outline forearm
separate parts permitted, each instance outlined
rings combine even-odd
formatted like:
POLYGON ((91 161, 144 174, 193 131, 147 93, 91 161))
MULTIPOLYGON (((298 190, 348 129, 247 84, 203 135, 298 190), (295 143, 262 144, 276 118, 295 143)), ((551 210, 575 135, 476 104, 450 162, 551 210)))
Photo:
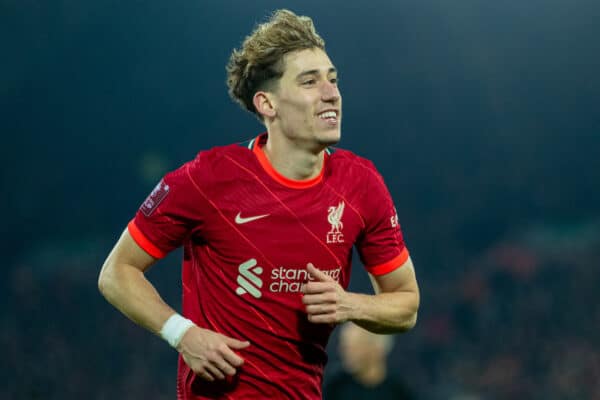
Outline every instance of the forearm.
POLYGON ((412 291, 399 291, 395 292, 389 292, 372 295, 353 293, 347 293, 348 299, 346 310, 349 319, 358 325, 372 332, 379 333, 394 333, 403 332, 411 329, 416 323, 419 300, 418 294, 412 291))
POLYGON ((143 272, 132 266, 125 264, 105 266, 102 271, 99 281, 99 288, 104 297, 114 306, 130 319, 136 323, 156 334, 160 331, 165 322, 176 311, 164 302, 154 287, 146 278, 143 272))

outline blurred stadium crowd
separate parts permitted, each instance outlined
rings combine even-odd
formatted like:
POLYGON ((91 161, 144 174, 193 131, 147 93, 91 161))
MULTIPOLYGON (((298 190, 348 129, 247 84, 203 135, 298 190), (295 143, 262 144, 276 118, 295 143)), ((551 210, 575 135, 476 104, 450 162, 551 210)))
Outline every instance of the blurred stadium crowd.
MULTIPOLYGON (((544 226, 530 227, 491 246, 469 262, 463 272, 445 280, 428 279, 426 270, 419 273, 424 293, 420 320, 414 331, 398 338, 390 360, 390 373, 398 377, 422 399, 600 399, 600 337, 597 333, 600 322, 600 296, 596 289, 600 276, 596 261, 600 258, 600 223, 576 226, 544 226)), ((134 325, 109 307, 95 290, 96 270, 88 266, 101 264, 107 242, 99 244, 72 243, 70 250, 61 254, 54 245, 40 251, 40 256, 9 270, 0 284, 9 309, 19 310, 18 315, 2 314, 0 338, 4 356, 0 399, 103 399, 134 398, 173 399, 176 354, 160 340, 134 325)), ((177 288, 165 294, 177 299, 177 288)))

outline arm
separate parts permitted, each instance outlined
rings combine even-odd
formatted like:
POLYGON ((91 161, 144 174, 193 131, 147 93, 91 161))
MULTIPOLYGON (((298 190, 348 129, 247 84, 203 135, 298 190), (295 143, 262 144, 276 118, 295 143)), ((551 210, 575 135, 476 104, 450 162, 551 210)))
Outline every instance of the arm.
POLYGON ((410 256, 402 266, 387 274, 377 276, 369 275, 375 291, 375 296, 362 295, 358 294, 358 296, 369 298, 359 302, 358 315, 353 321, 367 330, 378 333, 392 333, 398 331, 406 331, 412 329, 416 324, 420 298, 419 290, 412 261, 410 256), (375 298, 375 304, 371 300, 375 298))
POLYGON ((375 333, 393 333, 406 331, 412 328, 416 323, 420 296, 412 262, 410 258, 400 267, 387 274, 379 276, 370 276, 375 289, 375 295, 370 295, 347 292, 333 279, 315 268, 312 264, 307 265, 309 272, 316 280, 305 284, 303 300, 307 310, 309 321, 316 323, 332 323, 337 324, 347 321, 352 321, 364 328, 375 333))
MULTIPOLYGON (((162 328, 167 320, 177 312, 164 302, 155 288, 146 278, 144 274, 157 260, 146 253, 133 239, 126 229, 106 260, 101 270, 98 283, 100 291, 107 300, 129 318, 136 323, 156 334, 160 334, 162 328)), ((195 373, 207 380, 222 379, 227 375, 234 375, 237 367, 242 366, 243 360, 231 350, 246 348, 250 343, 236 340, 212 331, 193 326, 185 333, 177 346, 177 350, 181 353, 185 361, 195 373)))
POLYGON ((109 302, 134 322, 157 335, 168 318, 176 311, 164 302, 154 287, 146 278, 144 272, 158 260, 145 252, 133 239, 127 230, 125 230, 107 258, 101 270, 98 283, 100 292, 109 302))

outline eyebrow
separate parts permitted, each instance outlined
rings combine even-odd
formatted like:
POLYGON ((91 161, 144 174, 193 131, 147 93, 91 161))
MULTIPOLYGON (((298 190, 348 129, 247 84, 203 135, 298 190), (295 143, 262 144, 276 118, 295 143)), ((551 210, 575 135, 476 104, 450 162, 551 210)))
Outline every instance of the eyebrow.
MULTIPOLYGON (((320 70, 316 69, 312 69, 312 70, 303 71, 296 76, 296 80, 299 80, 306 76, 311 75, 315 75, 319 74, 320 70)), ((332 67, 328 69, 327 74, 329 74, 337 72, 336 68, 332 67)))

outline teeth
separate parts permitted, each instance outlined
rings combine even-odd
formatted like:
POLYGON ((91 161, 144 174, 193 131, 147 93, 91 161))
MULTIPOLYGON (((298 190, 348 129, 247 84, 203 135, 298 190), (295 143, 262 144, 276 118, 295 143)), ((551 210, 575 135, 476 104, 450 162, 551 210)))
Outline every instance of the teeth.
POLYGON ((323 119, 330 118, 336 118, 336 112, 332 111, 329 111, 322 113, 318 116, 323 119))

